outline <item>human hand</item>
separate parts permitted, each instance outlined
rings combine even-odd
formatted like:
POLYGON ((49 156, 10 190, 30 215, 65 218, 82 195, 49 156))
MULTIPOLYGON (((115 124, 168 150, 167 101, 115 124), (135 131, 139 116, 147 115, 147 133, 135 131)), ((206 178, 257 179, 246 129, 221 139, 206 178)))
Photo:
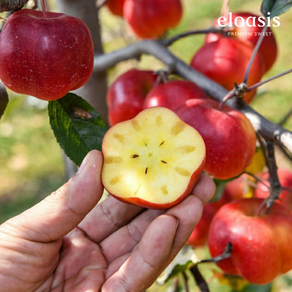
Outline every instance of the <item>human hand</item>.
POLYGON ((141 291, 149 287, 172 260, 185 243, 201 216, 204 204, 212 197, 215 191, 215 186, 212 180, 203 174, 189 196, 179 204, 167 210, 147 210, 120 202, 110 196, 101 203, 97 204, 102 195, 103 189, 100 177, 102 162, 102 154, 97 151, 92 151, 85 158, 77 174, 67 183, 38 204, 21 214, 7 221, 0 226, 0 280, 2 292, 51 291, 55 292, 64 291, 77 292, 90 291, 115 292, 126 291, 135 292, 141 291))

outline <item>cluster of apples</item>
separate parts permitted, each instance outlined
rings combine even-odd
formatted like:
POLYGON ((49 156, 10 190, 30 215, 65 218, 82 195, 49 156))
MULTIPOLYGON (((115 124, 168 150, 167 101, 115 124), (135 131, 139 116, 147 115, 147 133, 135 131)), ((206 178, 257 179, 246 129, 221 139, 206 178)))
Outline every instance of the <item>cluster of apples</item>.
POLYGON ((180 0, 138 0, 140 1, 132 0, 108 0, 107 5, 108 9, 115 15, 125 18, 132 30, 137 36, 144 39, 147 38, 155 38, 163 36, 168 29, 176 27, 179 23, 181 19, 183 11, 182 5, 180 0))
MULTIPOLYGON (((192 67, 220 84, 228 90, 232 90, 235 83, 239 84, 243 82, 245 71, 261 33, 263 29, 259 21, 259 16, 245 12, 237 12, 235 13, 229 13, 229 19, 220 22, 221 25, 230 25, 231 22, 233 27, 228 27, 228 31, 224 35, 219 33, 210 33, 206 35, 205 43, 196 53, 193 57, 190 64, 192 67), (241 20, 240 26, 235 26, 236 18, 241 20), (252 25, 249 20, 253 21, 252 25)), ((273 65, 277 56, 277 44, 273 33, 269 26, 267 31, 257 54, 254 60, 250 70, 247 86, 250 86, 260 81, 262 77, 273 65)), ((256 89, 244 95, 244 100, 249 103, 251 102, 256 93, 256 89)), ((218 26, 218 20, 213 25, 218 26)))
POLYGON ((284 190, 280 193, 280 200, 273 205, 269 212, 263 207, 263 201, 269 194, 269 175, 267 171, 263 171, 256 175, 265 183, 259 182, 255 183, 254 179, 250 178, 245 174, 234 180, 226 184, 224 191, 220 200, 206 205, 201 219, 188 240, 188 244, 196 247, 208 244, 211 255, 215 257, 223 253, 228 243, 232 243, 233 249, 230 258, 220 261, 218 264, 226 273, 234 275, 240 275, 252 283, 257 284, 265 284, 271 282, 278 276, 292 269, 292 252, 288 245, 291 240, 292 224, 292 173, 289 169, 278 168, 278 174, 279 180, 284 190))

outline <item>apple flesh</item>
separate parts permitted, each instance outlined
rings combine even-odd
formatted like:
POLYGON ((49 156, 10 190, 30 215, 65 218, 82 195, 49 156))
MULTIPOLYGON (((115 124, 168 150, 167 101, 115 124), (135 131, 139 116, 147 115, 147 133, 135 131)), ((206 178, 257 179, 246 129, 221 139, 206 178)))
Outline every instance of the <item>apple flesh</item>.
MULTIPOLYGON (((243 82, 245 71, 253 52, 253 47, 237 39, 223 37, 213 42, 204 44, 196 53, 193 57, 190 65, 192 67, 218 83, 230 91, 234 88, 234 83, 240 84, 243 82)), ((250 86, 260 81, 264 72, 264 66, 262 56, 258 53, 255 58, 251 67, 247 85, 250 86)), ((246 102, 250 103, 256 93, 256 89, 245 94, 244 99, 246 102)))
POLYGON ((194 186, 203 171, 205 160, 205 146, 202 138, 197 131, 185 123, 171 110, 161 107, 155 107, 144 110, 131 120, 119 123, 109 129, 103 140, 102 146, 102 150, 104 157, 104 162, 102 172, 102 181, 105 188, 109 194, 122 201, 149 208, 157 209, 168 208, 176 204, 185 198, 194 186))
POLYGON ((252 283, 261 285, 271 282, 279 275, 283 274, 292 269, 292 251, 291 247, 292 237, 292 217, 290 212, 284 207, 279 204, 275 203, 267 214, 265 206, 261 211, 260 208, 264 199, 254 198, 250 199, 240 199, 229 203, 220 208, 213 219, 209 231, 208 244, 212 257, 221 255, 229 242, 234 246, 230 257, 219 262, 217 265, 227 273, 235 275, 240 275, 252 283))
MULTIPOLYGON (((236 12, 232 14, 231 23, 233 24, 233 28, 227 33, 229 37, 237 38, 244 42, 252 44, 255 47, 263 29, 263 28, 258 25, 262 25, 257 18, 260 16, 247 12, 236 12), (244 25, 241 25, 243 21, 239 20, 240 27, 235 25, 235 19, 240 16, 243 19, 244 25)), ((265 72, 269 71, 275 62, 277 57, 277 44, 273 33, 270 27, 268 27, 266 34, 259 49, 260 54, 263 56, 265 67, 265 72)), ((208 43, 215 41, 223 37, 221 34, 211 33, 207 34, 205 42, 208 43)), ((226 22, 222 21, 221 24, 229 24, 229 21, 226 22)), ((217 20, 214 24, 218 26, 217 20)))
POLYGON ((109 123, 111 126, 122 121, 128 120, 134 118, 139 112, 143 110, 143 104, 146 97, 148 93, 154 86, 157 78, 156 74, 152 71, 148 71, 133 69, 131 69, 118 77, 112 84, 109 89, 107 95, 108 115, 109 123))
POLYGON ((175 27, 179 24, 182 16, 182 5, 180 0, 138 0, 140 1, 132 0, 125 0, 123 13, 125 18, 136 35, 143 39, 161 37, 169 29, 175 27))
POLYGON ((108 0, 106 4, 108 8, 111 12, 113 14, 120 17, 123 17, 123 8, 125 0, 108 0))
POLYGON ((180 105, 189 99, 200 98, 208 98, 205 92, 198 86, 194 83, 190 81, 184 80, 174 80, 157 86, 150 91, 146 97, 143 107, 146 108, 157 106, 161 106, 174 110, 180 105))
POLYGON ((206 144, 207 154, 205 169, 206 172, 218 179, 228 179, 237 176, 242 173, 252 160, 256 149, 256 136, 253 128, 249 120, 240 112, 225 105, 219 110, 219 103, 210 99, 192 99, 187 101, 176 109, 175 112, 183 121, 192 126, 201 134, 206 144))
POLYGON ((43 100, 55 100, 64 96, 71 90, 77 89, 86 83, 92 73, 94 56, 92 38, 89 30, 85 24, 77 18, 60 13, 45 12, 45 16, 42 12, 28 9, 23 9, 11 15, 6 22, 0 35, 0 78, 5 85, 13 91, 22 94, 31 95, 43 100))

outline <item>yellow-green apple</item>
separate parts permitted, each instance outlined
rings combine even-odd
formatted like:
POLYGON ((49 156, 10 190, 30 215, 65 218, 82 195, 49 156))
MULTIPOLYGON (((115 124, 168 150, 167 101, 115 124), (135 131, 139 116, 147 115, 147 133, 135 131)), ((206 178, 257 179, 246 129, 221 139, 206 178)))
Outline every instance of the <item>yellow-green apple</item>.
POLYGON ((188 195, 200 176, 204 168, 206 152, 204 142, 199 133, 192 127, 183 122, 174 112, 166 108, 160 107, 153 107, 142 111, 133 119, 119 123, 110 128, 104 137, 102 145, 102 150, 104 157, 104 162, 102 172, 102 181, 105 188, 109 193, 119 200, 149 208, 159 209, 164 208, 168 208, 176 204, 182 200, 188 195))
POLYGON ((218 262, 219 267, 227 273, 235 275, 240 275, 252 283, 261 285, 271 282, 279 275, 283 274, 292 269, 292 251, 291 247, 292 237, 292 217, 290 212, 282 205, 275 203, 268 212, 265 207, 261 208, 264 199, 254 198, 249 199, 239 199, 226 204, 217 212, 212 221, 209 232, 208 241, 208 245, 213 258, 223 253, 228 243, 232 243, 231 257, 218 262))
POLYGON ((256 136, 253 128, 250 122, 245 115, 240 112, 225 105, 219 110, 220 103, 210 99, 192 99, 187 101, 176 109, 175 111, 181 119, 196 129, 202 136, 206 144, 207 154, 205 169, 209 174, 219 179, 228 179, 237 176, 242 173, 252 160, 256 149, 256 136))
MULTIPOLYGON (((279 196, 279 203, 285 205, 291 212, 292 208, 292 173, 290 170, 283 168, 278 168, 277 172, 278 174, 279 181, 283 189, 279 196)), ((264 182, 266 184, 264 185, 260 182, 257 183, 257 187, 255 192, 255 196, 259 198, 266 198, 269 196, 270 192, 270 182, 268 181, 269 177, 269 173, 267 172, 263 172, 263 173, 259 175, 264 182)))
POLYGON ((148 94, 145 99, 143 107, 146 108, 157 106, 160 106, 168 108, 172 110, 176 109, 180 105, 189 99, 200 98, 208 98, 205 92, 198 86, 194 83, 190 81, 184 80, 173 80, 166 83, 157 86, 152 89, 148 94))
POLYGON ((92 72, 94 55, 92 38, 88 28, 82 21, 77 18, 60 13, 44 12, 28 9, 24 9, 12 14, 6 22, 0 35, 0 78, 5 85, 11 90, 21 94, 31 95, 44 100, 55 100, 61 98, 70 91, 78 88, 85 84, 89 78, 92 72))
MULTIPOLYGON (((246 69, 253 52, 253 48, 252 45, 245 43, 237 39, 225 37, 221 37, 216 41, 204 44, 195 54, 192 59, 190 65, 195 69, 199 71, 211 79, 219 83, 228 90, 232 90, 234 87, 234 83, 239 84, 243 82, 246 69)), ((260 81, 264 72, 264 66, 262 57, 258 52, 252 64, 247 84, 249 86, 254 84, 260 81)), ((249 103, 251 102, 256 92, 256 89, 245 94, 244 100, 249 103)))
POLYGON ((111 126, 115 124, 135 117, 143 108, 143 104, 147 94, 154 86, 157 78, 153 71, 147 71, 143 70, 131 69, 121 75, 113 82, 108 91, 107 95, 108 115, 109 123, 111 126))
MULTIPOLYGON (((262 32, 265 20, 263 16, 256 15, 249 12, 230 12, 226 18, 221 17, 216 20, 214 24, 216 26, 224 26, 228 26, 227 36, 237 38, 243 41, 251 44, 255 46, 262 32), (234 27, 230 28, 230 23, 234 27)), ((275 37, 270 27, 268 27, 259 50, 260 53, 263 57, 266 72, 271 68, 275 61, 277 56, 277 45, 275 37)), ((220 34, 216 33, 209 33, 206 37, 206 43, 217 41, 218 39, 224 37, 220 34)))
POLYGON ((182 5, 180 0, 138 0, 125 0, 123 13, 125 18, 136 35, 143 39, 150 38, 154 38, 161 37, 168 29, 176 27, 179 23, 181 19, 183 10, 182 5))

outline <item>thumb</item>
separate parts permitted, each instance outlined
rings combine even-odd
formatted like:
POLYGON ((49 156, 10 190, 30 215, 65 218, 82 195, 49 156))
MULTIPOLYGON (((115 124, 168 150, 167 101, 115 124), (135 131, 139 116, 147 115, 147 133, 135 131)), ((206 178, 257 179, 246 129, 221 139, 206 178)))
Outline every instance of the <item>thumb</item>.
POLYGON ((31 241, 44 242, 49 242, 57 240, 61 238, 77 226, 92 208, 96 205, 103 193, 103 187, 101 181, 101 170, 103 159, 102 154, 96 150, 89 152, 83 161, 79 170, 67 183, 36 205, 6 222, 17 236, 31 241))

